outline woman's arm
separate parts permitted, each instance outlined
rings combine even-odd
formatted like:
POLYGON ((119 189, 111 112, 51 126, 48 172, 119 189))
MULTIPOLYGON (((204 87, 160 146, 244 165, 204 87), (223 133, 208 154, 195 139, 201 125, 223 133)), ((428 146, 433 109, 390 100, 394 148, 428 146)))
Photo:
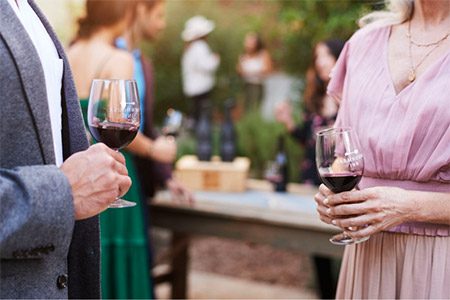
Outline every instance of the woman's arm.
POLYGON ((310 138, 312 129, 312 123, 309 117, 308 118, 305 114, 303 124, 299 125, 295 124, 294 120, 292 116, 292 107, 287 101, 283 101, 276 106, 275 111, 275 117, 277 121, 283 124, 291 136, 300 143, 305 143, 310 138))
POLYGON ((393 187, 377 187, 369 188, 359 191, 353 191, 333 194, 322 184, 315 198, 318 205, 318 211, 322 220, 327 223, 331 223, 344 229, 348 227, 356 227, 360 229, 346 233, 356 238, 367 236, 406 222, 421 222, 441 224, 450 224, 450 193, 427 192, 406 190, 393 187))
POLYGON ((133 140, 125 149, 140 157, 148 159, 155 160, 161 163, 172 163, 175 159, 177 150, 177 146, 175 141, 173 137, 166 137, 162 136, 157 138, 153 140, 143 134, 140 131, 133 140))

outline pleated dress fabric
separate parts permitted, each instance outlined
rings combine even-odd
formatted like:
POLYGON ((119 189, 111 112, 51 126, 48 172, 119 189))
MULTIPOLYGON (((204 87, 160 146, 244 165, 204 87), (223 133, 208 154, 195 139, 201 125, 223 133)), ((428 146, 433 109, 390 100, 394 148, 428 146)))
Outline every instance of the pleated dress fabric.
MULTIPOLYGON (((413 190, 450 193, 450 56, 448 52, 430 65, 426 71, 398 94, 395 90, 388 66, 388 43, 391 30, 390 26, 369 25, 355 33, 345 46, 332 73, 328 93, 340 101, 340 108, 335 126, 348 126, 354 129, 360 141, 365 161, 364 175, 359 187, 363 189, 375 186, 390 186, 413 190)), ((409 222, 374 235, 366 242, 346 247, 342 264, 336 297, 348 299, 413 298, 450 298, 450 225, 409 222)))

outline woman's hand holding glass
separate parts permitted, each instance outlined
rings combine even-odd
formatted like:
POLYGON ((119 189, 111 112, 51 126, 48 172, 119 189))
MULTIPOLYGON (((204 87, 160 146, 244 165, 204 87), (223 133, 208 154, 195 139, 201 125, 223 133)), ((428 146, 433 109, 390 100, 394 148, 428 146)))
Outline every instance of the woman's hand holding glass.
POLYGON ((414 210, 414 200, 411 194, 407 191, 399 188, 391 187, 376 187, 334 194, 325 185, 321 185, 315 199, 318 205, 317 211, 319 212, 320 218, 325 223, 332 224, 344 229, 344 233, 337 236, 349 236, 355 239, 365 238, 376 233, 393 227, 400 224, 413 220, 414 210), (356 230, 348 230, 349 227, 356 230))
MULTIPOLYGON (((328 128, 317 133, 316 148, 316 164, 319 175, 323 183, 334 193, 339 193, 352 190, 357 186, 363 174, 364 166, 364 160, 356 133, 350 128, 328 128)), ((361 239, 355 239, 347 235, 344 231, 344 234, 330 238, 330 242, 339 245, 344 245, 362 242, 368 239, 368 236, 361 239)), ((358 229, 353 227, 347 227, 345 231, 353 231, 358 229)))

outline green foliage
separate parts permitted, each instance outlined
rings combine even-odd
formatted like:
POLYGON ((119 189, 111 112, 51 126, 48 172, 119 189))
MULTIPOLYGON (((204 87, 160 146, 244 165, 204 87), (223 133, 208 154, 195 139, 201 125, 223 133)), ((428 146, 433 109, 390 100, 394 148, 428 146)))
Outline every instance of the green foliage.
POLYGON ((371 6, 368 1, 336 0, 325 1, 309 0, 301 1, 280 1, 281 7, 279 17, 282 34, 281 38, 284 46, 282 58, 282 64, 289 72, 300 74, 304 74, 308 66, 311 62, 309 58, 312 57, 312 51, 316 43, 322 40, 332 38, 340 38, 346 41, 358 27, 357 20, 363 15, 368 12, 371 6))
POLYGON ((238 151, 239 155, 246 156, 251 159, 253 173, 253 177, 261 178, 263 176, 263 172, 267 162, 274 159, 275 150, 277 136, 283 132, 283 128, 277 123, 264 121, 258 112, 252 112, 248 114, 236 124, 236 128, 238 136, 238 151))
MULTIPOLYGON (((258 112, 251 112, 235 123, 237 138, 237 155, 250 158, 251 162, 251 178, 263 178, 264 172, 267 162, 275 158, 277 142, 277 137, 281 134, 286 135, 284 128, 279 123, 264 120, 258 112)), ((296 142, 288 138, 286 141, 287 151, 289 159, 289 172, 291 181, 297 181, 299 176, 299 163, 302 157, 302 151, 296 142)), ((184 155, 196 153, 196 139, 190 134, 185 133, 177 139, 178 149, 178 158, 184 155)), ((219 155, 220 143, 220 127, 218 124, 213 130, 213 155, 219 155)))
POLYGON ((236 72, 236 65, 243 46, 243 40, 246 33, 250 31, 264 31, 264 36, 272 33, 266 28, 276 28, 278 7, 278 1, 232 1, 222 0, 206 1, 185 0, 181 1, 166 1, 168 26, 160 40, 153 46, 148 44, 144 45, 144 52, 153 58, 156 72, 156 103, 155 116, 157 122, 161 122, 163 113, 169 106, 186 112, 190 112, 190 104, 182 93, 181 76, 181 58, 184 46, 183 42, 180 37, 184 24, 190 17, 200 14, 216 22, 216 28, 209 38, 209 43, 213 51, 218 53, 221 57, 221 63, 217 75, 217 83, 212 99, 217 107, 221 107, 222 102, 228 98, 239 94, 241 87, 239 78, 236 72))
POLYGON ((160 122, 164 111, 171 106, 188 113, 191 105, 182 93, 180 62, 184 45, 180 37, 185 21, 191 17, 200 14, 215 21, 216 28, 209 38, 210 47, 221 56, 221 63, 217 76, 217 84, 213 97, 214 103, 218 106, 226 99, 232 96, 239 96, 241 88, 240 80, 236 73, 236 66, 239 55, 242 51, 243 38, 248 31, 260 32, 267 47, 272 55, 276 65, 281 71, 285 71, 302 76, 310 63, 311 53, 314 46, 318 41, 329 38, 338 38, 347 39, 357 28, 356 21, 376 3, 381 2, 377 0, 356 1, 352 0, 312 0, 290 1, 222 0, 189 0, 177 1, 166 1, 168 26, 162 38, 154 46, 144 45, 144 52, 150 55, 153 59, 156 71, 156 108, 155 112, 156 120, 160 122))
MULTIPOLYGON (((277 139, 279 135, 286 135, 285 130, 282 125, 275 122, 267 121, 262 118, 258 112, 250 112, 235 124, 238 136, 238 155, 249 157, 251 161, 251 176, 257 178, 263 178, 264 172, 268 161, 274 160, 277 149, 277 139)), ((286 143, 290 169, 290 181, 297 181, 299 172, 299 162, 301 158, 302 152, 298 145, 290 139, 286 139, 286 143)))

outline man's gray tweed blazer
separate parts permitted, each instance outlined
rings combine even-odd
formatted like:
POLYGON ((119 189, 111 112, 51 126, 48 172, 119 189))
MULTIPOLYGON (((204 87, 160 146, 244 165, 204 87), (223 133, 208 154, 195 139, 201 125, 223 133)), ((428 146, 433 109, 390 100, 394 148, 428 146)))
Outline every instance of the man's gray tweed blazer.
MULTIPOLYGON (((55 165, 54 153, 43 70, 37 53, 28 35, 7 0, 0 0, 0 298, 100 298, 99 245, 99 226, 97 217, 75 223, 71 188, 65 176, 55 165)), ((61 45, 47 21, 32 0, 28 1, 39 16, 53 41, 64 64, 62 91, 63 125, 63 141, 64 159, 76 152, 86 149, 88 145, 83 125, 79 103, 68 62, 61 45)))

